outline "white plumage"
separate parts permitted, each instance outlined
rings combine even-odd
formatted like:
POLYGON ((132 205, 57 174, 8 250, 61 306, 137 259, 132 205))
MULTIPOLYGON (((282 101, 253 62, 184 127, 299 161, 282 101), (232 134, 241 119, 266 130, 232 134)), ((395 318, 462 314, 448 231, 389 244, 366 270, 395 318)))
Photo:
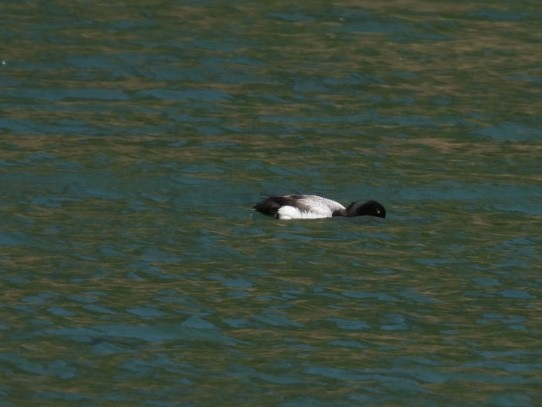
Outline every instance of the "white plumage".
POLYGON ((334 211, 341 210, 345 210, 344 206, 337 202, 329 199, 314 195, 305 195, 296 201, 297 207, 287 205, 283 206, 278 209, 278 219, 315 219, 332 217, 334 211))

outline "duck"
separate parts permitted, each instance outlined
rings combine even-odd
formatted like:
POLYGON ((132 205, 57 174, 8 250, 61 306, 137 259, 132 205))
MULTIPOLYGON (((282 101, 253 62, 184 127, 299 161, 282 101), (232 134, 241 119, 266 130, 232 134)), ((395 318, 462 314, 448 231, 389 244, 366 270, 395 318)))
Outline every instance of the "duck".
POLYGON ((382 218, 386 218, 386 211, 383 205, 374 200, 359 201, 355 201, 346 207, 340 203, 333 200, 315 195, 302 195, 293 194, 289 195, 273 196, 265 199, 253 206, 254 210, 266 215, 282 220, 301 219, 317 219, 335 217, 350 217, 367 215, 382 218))

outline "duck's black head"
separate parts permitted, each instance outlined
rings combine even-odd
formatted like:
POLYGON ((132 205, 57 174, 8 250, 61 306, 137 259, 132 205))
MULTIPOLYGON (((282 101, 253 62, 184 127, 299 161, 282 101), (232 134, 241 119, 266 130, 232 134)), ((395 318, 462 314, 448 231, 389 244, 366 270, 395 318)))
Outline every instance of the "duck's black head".
POLYGON ((367 201, 360 201, 354 202, 347 207, 346 212, 347 216, 362 216, 366 215, 384 218, 386 217, 386 211, 382 204, 378 202, 373 200, 367 201))

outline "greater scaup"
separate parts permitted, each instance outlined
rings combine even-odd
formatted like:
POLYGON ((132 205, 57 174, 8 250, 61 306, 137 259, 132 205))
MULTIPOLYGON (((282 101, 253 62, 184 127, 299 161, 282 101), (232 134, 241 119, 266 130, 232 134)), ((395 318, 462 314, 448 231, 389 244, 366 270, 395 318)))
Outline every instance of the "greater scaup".
POLYGON ((273 217, 277 219, 313 219, 333 217, 338 216, 349 217, 366 215, 385 218, 386 214, 385 208, 379 203, 373 200, 353 202, 347 207, 335 201, 315 195, 284 195, 270 197, 260 202, 253 207, 254 210, 273 217))

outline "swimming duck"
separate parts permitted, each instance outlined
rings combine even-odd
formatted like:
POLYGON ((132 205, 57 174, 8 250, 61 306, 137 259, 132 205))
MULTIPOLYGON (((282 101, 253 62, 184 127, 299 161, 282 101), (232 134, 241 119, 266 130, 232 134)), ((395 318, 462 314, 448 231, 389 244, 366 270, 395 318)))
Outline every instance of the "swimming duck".
POLYGON ((335 201, 315 195, 284 195, 270 197, 256 204, 253 209, 266 215, 271 216, 277 219, 314 219, 340 216, 347 217, 361 216, 366 215, 385 218, 386 214, 385 208, 379 203, 373 200, 353 202, 347 207, 335 201))

